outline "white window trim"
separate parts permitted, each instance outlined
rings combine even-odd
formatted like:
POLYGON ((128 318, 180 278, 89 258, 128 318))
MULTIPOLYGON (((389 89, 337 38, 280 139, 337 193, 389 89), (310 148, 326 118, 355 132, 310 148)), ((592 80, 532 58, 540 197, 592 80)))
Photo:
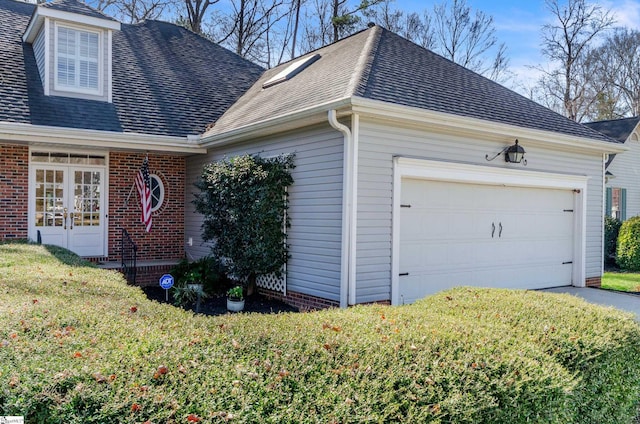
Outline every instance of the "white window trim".
POLYGON ((149 176, 151 180, 151 178, 155 178, 157 180, 159 188, 160 188, 160 195, 158 199, 158 203, 156 207, 152 207, 151 211, 152 213, 157 211, 162 208, 163 205, 165 200, 165 190, 164 183, 159 175, 151 172, 149 176))
POLYGON ((586 275, 586 222, 587 200, 587 176, 550 173, 503 168, 401 157, 395 157, 393 172, 392 257, 392 270, 391 301, 392 305, 400 304, 399 290, 400 248, 400 216, 401 182, 403 178, 414 178, 428 180, 493 185, 501 185, 518 187, 546 188, 576 190, 574 209, 574 254, 572 280, 572 285, 578 287, 584 287, 586 275))
POLYGON ((54 64, 53 68, 54 78, 54 90, 61 92, 68 92, 98 96, 104 96, 104 85, 103 81, 104 77, 104 31, 92 29, 66 23, 62 24, 57 22, 55 23, 54 44, 54 64), (63 85, 58 82, 58 31, 60 27, 77 31, 81 31, 96 34, 98 37, 98 89, 96 90, 73 87, 63 85))

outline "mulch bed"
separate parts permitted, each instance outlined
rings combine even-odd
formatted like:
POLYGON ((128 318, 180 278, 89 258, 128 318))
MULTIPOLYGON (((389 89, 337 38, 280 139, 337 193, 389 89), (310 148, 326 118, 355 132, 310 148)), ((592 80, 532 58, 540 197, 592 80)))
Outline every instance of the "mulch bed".
MULTIPOLYGON (((298 309, 279 301, 266 298, 266 297, 257 294, 245 298, 245 309, 240 313, 254 313, 273 314, 283 312, 298 312, 298 309)), ((226 307, 226 295, 212 296, 205 299, 202 299, 198 310, 196 312, 196 305, 191 305, 184 309, 211 316, 222 315, 230 313, 226 307)), ((168 303, 173 305, 172 289, 169 290, 169 302, 166 301, 166 297, 165 290, 157 286, 150 286, 148 287, 141 287, 148 299, 157 301, 161 303, 168 303)))

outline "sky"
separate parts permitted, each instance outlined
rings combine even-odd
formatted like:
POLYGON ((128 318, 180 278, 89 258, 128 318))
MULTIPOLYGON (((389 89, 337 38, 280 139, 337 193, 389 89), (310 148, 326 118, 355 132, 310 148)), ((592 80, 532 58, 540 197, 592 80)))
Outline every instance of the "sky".
MULTIPOLYGON (((480 10, 493 17, 499 43, 504 42, 507 47, 507 55, 510 62, 510 70, 514 73, 517 80, 526 86, 532 84, 537 78, 539 72, 529 67, 540 65, 544 66, 545 60, 541 53, 541 44, 540 31, 543 25, 552 21, 552 16, 546 8, 544 0, 467 0, 467 4, 474 10, 480 10)), ((595 2, 603 7, 611 10, 616 20, 616 25, 640 30, 640 0, 601 0, 595 2)), ((422 12, 427 9, 432 10, 434 4, 441 3, 441 0, 397 0, 393 3, 398 9, 422 12)))

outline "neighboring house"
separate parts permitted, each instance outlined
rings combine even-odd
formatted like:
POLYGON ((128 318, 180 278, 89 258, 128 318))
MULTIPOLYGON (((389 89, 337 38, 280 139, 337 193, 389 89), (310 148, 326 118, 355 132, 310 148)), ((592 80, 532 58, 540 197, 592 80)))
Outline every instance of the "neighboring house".
POLYGON ((261 68, 216 45, 175 25, 153 21, 125 26, 75 0, 59 0, 38 6, 11 0, 0 0, 0 239, 29 238, 63 246, 93 260, 106 263, 121 261, 122 229, 126 229, 137 244, 144 277, 150 283, 181 257, 196 258, 209 254, 209 245, 201 241, 201 217, 192 211, 193 185, 206 162, 237 154, 296 154, 295 183, 289 188, 291 226, 288 230, 291 257, 283 280, 269 276, 261 280, 263 292, 302 307, 344 306, 366 302, 406 303, 452 285, 536 288, 565 285, 599 285, 602 269, 603 158, 628 149, 604 135, 562 117, 497 84, 376 26, 264 73, 261 68), (152 232, 143 230, 134 178, 148 154, 152 182, 154 211, 152 232), (526 150, 526 163, 509 163, 501 152, 516 142, 526 150))
POLYGON ((36 5, 10 0, 0 0, 0 239, 27 238, 65 247, 96 261, 119 264, 123 228, 128 231, 138 247, 138 266, 153 266, 140 271, 139 277, 153 279, 184 256, 185 156, 207 152, 197 142, 198 135, 224 112, 262 73, 262 69, 223 48, 176 25, 155 21, 148 21, 134 25, 121 24, 78 1, 62 0, 36 5), (140 222, 141 207, 133 180, 148 154, 152 188, 153 226, 148 234, 140 222))
POLYGON ((606 175, 605 214, 623 221, 634 216, 640 215, 640 171, 637 164, 640 159, 640 131, 638 127, 640 117, 633 117, 621 119, 592 122, 585 125, 627 146, 629 151, 621 155, 611 155, 606 163, 606 175))
MULTIPOLYGON (((606 154, 627 150, 604 135, 565 118, 497 84, 412 43, 380 27, 376 26, 268 71, 199 140, 210 152, 206 155, 187 158, 187 186, 191 186, 207 162, 235 154, 258 153, 268 156, 285 153, 296 153, 295 182, 289 191, 291 227, 288 231, 291 256, 282 293, 268 292, 300 306, 341 306, 371 302, 405 303, 454 285, 535 288, 569 285, 599 285, 602 271, 603 160, 606 154), (506 162, 503 155, 487 160, 516 142, 526 150, 527 165, 506 162)), ((186 202, 186 235, 195 241, 186 251, 193 256, 205 255, 209 250, 199 239, 201 219, 186 202)))

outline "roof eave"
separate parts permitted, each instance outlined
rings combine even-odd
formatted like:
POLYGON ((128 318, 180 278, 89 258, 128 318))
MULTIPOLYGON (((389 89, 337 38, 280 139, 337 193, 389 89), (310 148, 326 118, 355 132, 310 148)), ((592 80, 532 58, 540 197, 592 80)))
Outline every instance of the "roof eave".
POLYGON ((622 144, 553 132, 528 128, 486 120, 439 112, 358 97, 352 97, 352 111, 363 116, 371 116, 377 119, 442 128, 444 130, 513 138, 522 141, 533 141, 561 147, 601 153, 621 153, 629 149, 622 144))
POLYGON ((35 39, 45 18, 47 17, 70 22, 110 30, 121 30, 121 26, 120 22, 107 19, 103 19, 85 15, 42 7, 36 7, 23 36, 23 42, 32 43, 35 39))
POLYGON ((300 110, 295 112, 278 116, 220 133, 215 133, 215 129, 202 135, 199 141, 199 145, 206 148, 219 147, 230 144, 268 135, 291 130, 309 125, 325 122, 327 121, 326 113, 328 110, 349 108, 350 104, 351 98, 347 97, 300 110))
POLYGON ((29 145, 42 145, 72 147, 76 148, 83 147, 90 147, 123 151, 143 151, 159 153, 168 153, 181 155, 200 154, 206 153, 206 149, 198 145, 192 136, 182 137, 156 135, 137 133, 127 133, 48 126, 42 126, 20 123, 0 122, 0 140, 29 145))

